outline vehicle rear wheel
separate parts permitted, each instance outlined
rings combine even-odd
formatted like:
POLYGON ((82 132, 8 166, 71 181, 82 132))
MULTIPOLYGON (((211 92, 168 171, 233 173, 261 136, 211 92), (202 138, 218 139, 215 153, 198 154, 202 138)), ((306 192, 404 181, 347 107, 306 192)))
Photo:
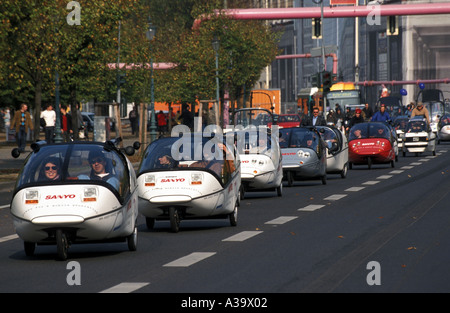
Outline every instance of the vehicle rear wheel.
POLYGON ((35 251, 35 246, 37 245, 33 242, 24 242, 24 248, 26 256, 33 256, 35 251))
POLYGON ((146 225, 149 230, 152 230, 153 229, 155 224, 155 220, 154 218, 150 218, 146 217, 146 225))
POLYGON ((392 161, 389 163, 391 163, 391 167, 394 168, 395 167, 394 160, 390 160, 392 161))
POLYGON ((348 163, 346 163, 343 168, 340 174, 341 176, 341 178, 346 178, 348 170, 348 163))
POLYGON ((372 159, 370 158, 368 158, 368 169, 371 169, 372 165, 372 159))
POLYGON ((326 176, 326 174, 322 176, 321 179, 323 185, 326 185, 327 181, 326 176))
POLYGON ((171 228, 172 232, 176 232, 175 233, 179 231, 179 227, 180 221, 178 210, 174 207, 170 207, 169 210, 169 216, 171 228))
POLYGON ((278 198, 279 197, 283 196, 282 195, 282 191, 283 187, 282 181, 281 183, 276 189, 278 198))
POLYGON ((136 225, 132 233, 127 237, 127 241, 128 247, 130 251, 136 251, 137 249, 137 235, 138 233, 136 225))
POLYGON ((68 248, 69 246, 66 234, 60 229, 59 228, 56 232, 56 238, 57 250, 58 258, 63 261, 65 261, 67 259, 68 255, 68 248))
POLYGON ((238 208, 238 204, 236 203, 235 207, 233 212, 229 214, 229 218, 231 226, 237 226, 237 222, 238 208))
POLYGON ((290 188, 293 184, 294 179, 293 177, 293 173, 291 171, 287 171, 286 173, 288 185, 290 188))

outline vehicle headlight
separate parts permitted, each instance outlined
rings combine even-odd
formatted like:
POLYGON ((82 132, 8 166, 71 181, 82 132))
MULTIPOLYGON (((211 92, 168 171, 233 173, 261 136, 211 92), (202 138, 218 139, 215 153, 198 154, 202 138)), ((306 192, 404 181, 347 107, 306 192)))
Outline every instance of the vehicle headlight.
POLYGON ((155 185, 156 180, 154 175, 145 175, 144 181, 144 185, 148 187, 156 186, 155 185))
POLYGON ((203 174, 201 173, 192 173, 191 176, 191 185, 198 185, 202 184, 203 176, 203 174))
POLYGON ((25 204, 38 204, 39 202, 39 191, 37 190, 27 190, 25 194, 25 204))
POLYGON ((308 158, 310 157, 310 153, 305 151, 300 150, 300 151, 297 152, 297 153, 299 157, 308 158))
POLYGON ((98 189, 95 187, 85 187, 83 191, 83 202, 95 202, 97 199, 98 193, 98 189))
POLYGON ((263 160, 259 160, 258 164, 261 166, 265 164, 265 161, 263 160))

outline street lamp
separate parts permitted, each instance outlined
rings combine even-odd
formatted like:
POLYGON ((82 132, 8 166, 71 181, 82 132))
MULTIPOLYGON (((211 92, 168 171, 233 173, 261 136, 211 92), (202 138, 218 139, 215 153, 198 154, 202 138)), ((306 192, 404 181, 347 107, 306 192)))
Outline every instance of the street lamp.
POLYGON ((216 37, 218 36, 214 36, 211 43, 212 43, 213 50, 215 51, 215 56, 216 76, 216 123, 218 123, 219 112, 218 107, 219 109, 219 103, 220 99, 219 92, 219 79, 218 62, 219 56, 218 52, 220 47, 220 40, 216 37))
MULTIPOLYGON (((151 20, 149 16, 148 21, 148 29, 146 33, 146 36, 150 43, 150 52, 151 80, 151 103, 150 108, 151 112, 150 127, 150 132, 151 142, 152 142, 157 139, 156 138, 156 125, 155 114, 154 109, 155 111, 154 90, 153 69, 152 47, 152 41, 154 38, 156 34, 156 26, 151 23, 151 20)), ((146 129, 144 129, 144 132, 146 132, 146 129)))

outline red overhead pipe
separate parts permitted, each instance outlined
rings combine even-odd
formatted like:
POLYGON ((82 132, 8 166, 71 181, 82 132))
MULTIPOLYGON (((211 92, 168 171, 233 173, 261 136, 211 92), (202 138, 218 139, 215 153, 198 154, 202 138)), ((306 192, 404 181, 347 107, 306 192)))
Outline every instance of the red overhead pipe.
MULTIPOLYGON (((417 15, 450 14, 450 3, 431 3, 409 4, 376 5, 356 6, 323 7, 323 18, 363 17, 372 16, 390 16, 417 15)), ((263 8, 241 9, 230 9, 215 11, 214 15, 218 15, 222 13, 234 19, 241 20, 266 20, 289 19, 321 18, 321 7, 301 7, 299 8, 263 8)), ((203 20, 209 19, 212 15, 203 15, 195 20, 193 26, 194 29, 198 28, 203 20)))
POLYGON ((388 81, 365 81, 357 82, 353 83, 362 86, 366 86, 385 85, 408 85, 414 84, 418 85, 422 83, 425 84, 437 84, 442 83, 446 84, 450 83, 450 79, 449 78, 446 78, 442 79, 421 80, 415 80, 395 81, 396 80, 388 81))

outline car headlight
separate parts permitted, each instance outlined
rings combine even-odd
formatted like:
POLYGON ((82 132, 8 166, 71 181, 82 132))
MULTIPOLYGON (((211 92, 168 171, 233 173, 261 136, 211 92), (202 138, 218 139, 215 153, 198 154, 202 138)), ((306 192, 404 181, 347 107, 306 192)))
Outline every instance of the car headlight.
POLYGON ((299 157, 308 158, 310 157, 310 153, 305 151, 299 150, 297 153, 299 157))
POLYGON ((97 201, 98 191, 99 190, 95 187, 85 187, 83 191, 83 202, 93 202, 97 201))
POLYGON ((37 190, 27 190, 25 194, 25 204, 38 204, 39 202, 39 191, 37 190))
POLYGON ((198 185, 202 184, 203 176, 203 174, 201 173, 192 173, 191 176, 191 185, 198 185))
POLYGON ((156 180, 154 175, 145 175, 144 180, 144 185, 148 187, 152 187, 156 185, 155 184, 156 180))

